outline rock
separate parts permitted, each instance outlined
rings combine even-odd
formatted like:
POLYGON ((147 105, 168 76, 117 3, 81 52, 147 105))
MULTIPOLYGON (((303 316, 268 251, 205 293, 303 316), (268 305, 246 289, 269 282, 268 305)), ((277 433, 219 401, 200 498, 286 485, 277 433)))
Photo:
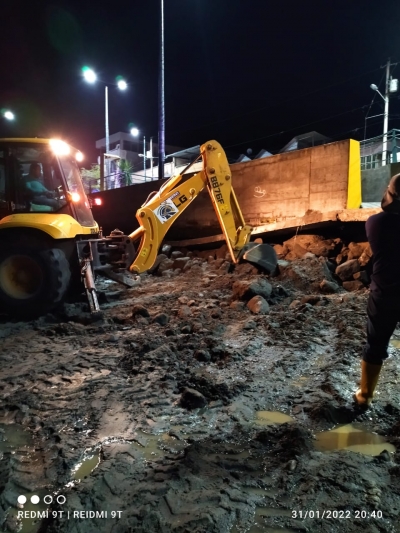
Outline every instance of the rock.
POLYGON ((273 247, 277 255, 278 259, 280 259, 284 257, 288 252, 289 251, 287 247, 283 246, 278 244, 279 245, 274 245, 273 247))
POLYGON ((189 409, 201 408, 207 405, 207 401, 203 394, 194 389, 189 388, 185 388, 181 396, 180 403, 182 407, 189 409))
POLYGON ((235 274, 239 274, 245 276, 251 276, 255 274, 258 274, 258 270, 257 267, 247 262, 243 262, 235 266, 235 274))
POLYGON ((287 467, 289 471, 294 471, 296 469, 297 465, 297 461, 293 459, 294 460, 290 460, 287 464, 287 467))
POLYGON ((184 254, 180 251, 176 250, 171 253, 171 259, 176 259, 184 256, 184 254))
POLYGON ((297 235, 284 242, 284 246, 288 249, 291 255, 290 257, 286 256, 289 259, 302 257, 307 251, 317 256, 322 256, 326 257, 332 254, 337 245, 334 241, 330 239, 326 240, 317 235, 297 235))
POLYGON ((194 357, 199 361, 204 362, 208 362, 211 360, 211 356, 210 353, 206 350, 196 350, 194 354, 194 357))
POLYGON ((257 295, 250 299, 248 303, 247 304, 248 309, 253 313, 256 314, 268 314, 270 309, 268 302, 261 296, 257 295))
POLYGON ((164 244, 161 249, 161 254, 163 254, 167 257, 169 257, 171 253, 172 247, 171 245, 165 244, 164 244))
POLYGON ((294 260, 298 258, 302 258, 307 252, 307 249, 301 246, 300 244, 296 242, 291 247, 290 252, 286 255, 286 259, 289 260, 294 260))
POLYGON ((190 325, 186 325, 181 328, 181 333, 186 334, 190 334, 192 331, 192 327, 190 325))
POLYGON ((370 282, 370 278, 368 274, 365 270, 361 270, 363 271, 358 272, 353 275, 353 279, 361 281, 364 285, 368 285, 370 282))
POLYGON ((289 308, 289 309, 293 309, 299 306, 300 304, 300 300, 296 300, 298 299, 294 300, 290 303, 289 308))
POLYGON ((158 268, 158 272, 161 273, 165 272, 167 270, 173 269, 172 268, 175 260, 166 258, 159 264, 158 268))
POLYGON ((271 296, 272 290, 272 285, 266 280, 260 277, 260 279, 245 281, 235 281, 233 285, 233 296, 235 299, 248 300, 255 296, 261 296, 265 299, 267 299, 271 296))
POLYGON ((325 294, 337 293, 340 289, 339 285, 332 281, 325 280, 321 281, 320 286, 321 291, 325 294))
POLYGON ((190 262, 190 258, 188 257, 180 257, 176 258, 173 264, 173 269, 176 269, 183 270, 187 263, 190 262))
POLYGON ((257 325, 255 321, 253 320, 249 320, 244 324, 243 329, 246 330, 252 330, 256 329, 257 325))
POLYGON ((333 255, 336 247, 337 249, 337 243, 330 239, 326 240, 322 240, 311 244, 307 247, 309 253, 310 252, 319 257, 327 257, 333 255))
POLYGON ((170 269, 166 269, 168 270, 163 270, 161 273, 162 276, 165 277, 169 278, 173 276, 174 274, 174 270, 170 269))
POLYGON ((149 273, 152 273, 156 271, 161 263, 169 258, 168 257, 166 254, 160 253, 162 254, 157 255, 156 259, 152 267, 149 269, 148 270, 149 273))
POLYGON ((189 306, 185 305, 184 305, 179 309, 178 314, 178 316, 181 318, 186 318, 192 315, 192 310, 189 306))
POLYGON ((364 288, 364 284, 360 281, 358 280, 355 280, 351 281, 344 281, 343 284, 343 288, 348 291, 351 292, 359 290, 363 288, 364 288))
POLYGON ((167 314, 163 313, 160 313, 155 316, 154 317, 152 321, 161 325, 164 326, 169 322, 169 317, 167 314))
POLYGON ((138 304, 134 306, 133 305, 131 316, 134 317, 139 316, 137 315, 144 317, 149 317, 150 315, 149 311, 143 306, 138 304))
POLYGON ((357 259, 363 254, 364 250, 368 244, 369 243, 360 243, 350 242, 348 246, 349 252, 348 256, 348 260, 355 259, 357 259))
POLYGON ((366 266, 369 262, 372 256, 372 251, 369 244, 367 242, 367 246, 364 249, 363 253, 361 255, 358 260, 360 264, 362 267, 366 266))
POLYGON ((351 280, 353 276, 356 272, 360 271, 361 267, 357 259, 352 259, 343 263, 336 268, 335 273, 342 281, 347 281, 351 280))

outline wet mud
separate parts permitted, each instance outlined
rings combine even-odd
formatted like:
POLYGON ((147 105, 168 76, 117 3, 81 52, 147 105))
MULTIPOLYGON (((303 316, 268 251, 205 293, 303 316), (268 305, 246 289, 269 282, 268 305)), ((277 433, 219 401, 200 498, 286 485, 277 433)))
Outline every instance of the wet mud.
POLYGON ((143 275, 139 286, 129 290, 105 279, 99 280, 104 318, 96 322, 91 321, 84 302, 68 303, 58 312, 31 322, 15 322, 3 317, 0 325, 1 391, 0 420, 0 532, 41 533, 144 533, 347 532, 400 532, 400 457, 399 380, 400 330, 394 334, 372 409, 363 412, 353 406, 352 396, 359 380, 361 350, 365 339, 367 287, 352 284, 347 291, 315 253, 297 258, 292 256, 274 276, 267 277, 249 265, 240 265, 232 272, 224 257, 188 257, 179 268, 172 268, 179 255, 154 275, 143 275), (267 305, 254 307, 250 302, 253 297, 263 298, 267 305), (338 285, 327 294, 324 281, 338 285), (31 503, 31 496, 38 496, 38 503, 31 503))

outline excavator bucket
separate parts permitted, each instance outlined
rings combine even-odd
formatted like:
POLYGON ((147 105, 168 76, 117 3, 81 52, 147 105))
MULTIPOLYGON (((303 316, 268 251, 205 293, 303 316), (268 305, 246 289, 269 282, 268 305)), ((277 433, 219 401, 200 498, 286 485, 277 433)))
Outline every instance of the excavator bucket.
POLYGON ((277 267, 277 256, 275 251, 273 247, 267 244, 248 243, 244 248, 240 255, 241 259, 242 259, 258 266, 264 270, 268 274, 274 273, 277 267))

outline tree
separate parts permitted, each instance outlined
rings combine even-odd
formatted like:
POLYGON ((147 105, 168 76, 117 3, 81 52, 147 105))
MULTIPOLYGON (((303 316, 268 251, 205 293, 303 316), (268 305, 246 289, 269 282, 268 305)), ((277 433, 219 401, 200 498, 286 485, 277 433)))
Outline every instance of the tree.
POLYGON ((120 171, 120 182, 121 186, 125 186, 133 184, 132 183, 131 179, 131 175, 133 171, 133 167, 131 163, 127 160, 121 158, 118 162, 118 166, 120 171))
POLYGON ((81 168, 81 173, 84 186, 86 193, 91 193, 95 189, 100 190, 100 164, 92 164, 91 169, 81 168))

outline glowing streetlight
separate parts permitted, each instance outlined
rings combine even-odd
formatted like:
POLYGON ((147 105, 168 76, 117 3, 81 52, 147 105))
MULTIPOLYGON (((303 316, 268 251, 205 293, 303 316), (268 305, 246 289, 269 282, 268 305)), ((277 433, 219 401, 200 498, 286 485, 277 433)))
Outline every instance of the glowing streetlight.
MULTIPOLYGON (((110 149, 109 136, 108 96, 108 87, 105 83, 105 127, 106 149, 106 154, 108 154, 110 149)), ((88 66, 84 66, 82 69, 82 73, 85 80, 89 83, 93 83, 97 81, 97 76, 95 72, 88 66)), ((121 76, 117 76, 115 84, 119 89, 123 91, 127 89, 128 86, 125 80, 121 76)), ((109 174, 108 161, 107 163, 107 171, 109 174)))
POLYGON ((15 117, 14 113, 9 110, 4 110, 3 113, 4 118, 10 121, 14 120, 15 118, 15 117))
POLYGON ((139 131, 138 128, 134 127, 132 128, 131 128, 130 132, 132 136, 137 137, 139 135, 139 131))
POLYGON ((85 66, 82 69, 83 76, 86 82, 87 81, 88 83, 92 83, 96 82, 97 78, 97 76, 95 72, 90 68, 85 66))

